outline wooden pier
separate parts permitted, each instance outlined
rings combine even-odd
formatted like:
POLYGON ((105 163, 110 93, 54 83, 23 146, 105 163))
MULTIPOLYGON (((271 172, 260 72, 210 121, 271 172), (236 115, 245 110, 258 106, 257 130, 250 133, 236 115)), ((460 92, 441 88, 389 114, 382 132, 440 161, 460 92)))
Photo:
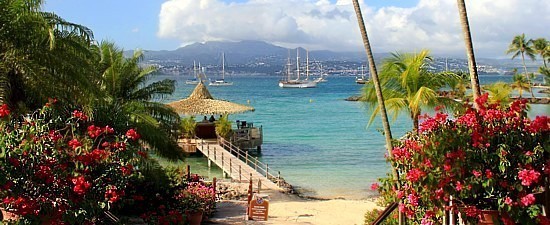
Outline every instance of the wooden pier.
POLYGON ((258 157, 251 157, 248 152, 240 149, 223 139, 210 139, 206 140, 202 139, 197 139, 197 150, 209 159, 209 167, 213 161, 222 170, 225 176, 232 178, 232 180, 242 182, 249 182, 251 179, 258 188, 283 191, 291 191, 291 186, 287 184, 281 176, 279 171, 270 170, 269 165, 263 163, 256 158, 258 157), (274 171, 277 175, 273 175, 274 171))

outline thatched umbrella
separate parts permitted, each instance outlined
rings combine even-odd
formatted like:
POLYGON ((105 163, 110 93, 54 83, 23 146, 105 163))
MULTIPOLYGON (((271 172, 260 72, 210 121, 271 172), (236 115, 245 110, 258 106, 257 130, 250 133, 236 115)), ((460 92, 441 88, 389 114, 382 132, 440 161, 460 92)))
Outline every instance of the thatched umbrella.
POLYGON ((249 106, 243 105, 222 100, 218 100, 214 99, 205 86, 202 82, 199 82, 192 93, 188 98, 168 103, 169 106, 175 109, 177 113, 188 115, 195 115, 218 114, 231 114, 240 113, 248 111, 254 111, 254 108, 249 106))

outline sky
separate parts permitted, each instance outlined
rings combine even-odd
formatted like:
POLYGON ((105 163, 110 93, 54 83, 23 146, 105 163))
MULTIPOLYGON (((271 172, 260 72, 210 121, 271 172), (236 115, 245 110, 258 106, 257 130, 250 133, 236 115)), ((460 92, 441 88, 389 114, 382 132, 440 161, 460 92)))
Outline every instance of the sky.
MULTIPOLYGON (((351 0, 45 0, 44 10, 55 13, 68 21, 84 25, 92 29, 96 40, 110 40, 127 50, 138 48, 148 50, 173 50, 195 42, 222 41, 260 40, 288 48, 303 47, 313 50, 354 51, 364 51, 353 7, 351 0)), ((412 52, 427 48, 435 55, 465 57, 465 48, 455 0, 360 0, 362 10, 373 52, 412 52)), ((550 40, 550 0, 466 0, 467 9, 476 56, 488 58, 506 58, 505 51, 514 36, 523 33, 529 38, 545 38, 550 40)))

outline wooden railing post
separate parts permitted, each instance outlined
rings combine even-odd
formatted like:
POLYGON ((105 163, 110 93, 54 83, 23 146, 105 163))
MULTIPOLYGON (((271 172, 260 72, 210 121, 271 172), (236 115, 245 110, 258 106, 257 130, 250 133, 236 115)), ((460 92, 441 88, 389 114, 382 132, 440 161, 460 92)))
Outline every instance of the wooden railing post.
POLYGON ((257 193, 260 194, 261 186, 261 179, 258 179, 258 184, 257 193))
POLYGON ((186 180, 188 180, 189 181, 191 177, 190 176, 190 166, 188 163, 186 166, 186 180))
POLYGON ((213 151, 214 155, 214 162, 216 159, 216 148, 213 149, 214 153, 213 151))
POLYGON ((239 182, 242 182, 242 179, 241 174, 242 176, 241 169, 241 165, 239 165, 239 182))
POLYGON ((277 182, 277 186, 280 187, 280 171, 278 171, 277 182))
POLYGON ((229 171, 229 176, 232 180, 232 158, 230 158, 229 167, 230 167, 229 169, 230 173, 229 171))
POLYGON ((269 179, 269 166, 270 165, 266 164, 266 178, 269 179))
POLYGON ((216 187, 217 180, 215 176, 213 179, 213 185, 214 197, 213 195, 214 201, 216 201, 217 192, 216 187))

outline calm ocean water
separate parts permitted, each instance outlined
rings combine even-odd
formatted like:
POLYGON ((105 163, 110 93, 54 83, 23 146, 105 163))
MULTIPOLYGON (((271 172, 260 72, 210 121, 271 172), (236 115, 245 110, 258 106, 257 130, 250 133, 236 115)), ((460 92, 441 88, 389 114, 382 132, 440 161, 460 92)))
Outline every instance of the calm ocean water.
MULTIPOLYGON (((354 77, 329 77, 329 82, 319 84, 318 88, 308 89, 283 89, 278 87, 279 77, 265 76, 232 76, 233 86, 217 87, 208 87, 214 98, 232 101, 243 104, 250 103, 257 111, 242 114, 230 115, 230 120, 246 120, 264 128, 264 143, 259 158, 264 162, 269 164, 271 169, 280 171, 282 176, 292 185, 299 188, 305 195, 328 198, 341 198, 357 199, 366 198, 375 194, 370 189, 371 184, 390 171, 384 157, 386 151, 384 147, 384 137, 380 131, 383 127, 379 121, 375 121, 371 126, 367 127, 371 111, 361 103, 344 101, 347 97, 360 94, 361 86, 354 83, 354 77)), ((194 85, 185 85, 186 76, 159 75, 153 80, 169 78, 177 80, 176 93, 163 101, 167 102, 187 97, 193 89, 194 85)), ((221 177, 221 171, 215 168, 207 170, 205 158, 188 158, 193 171, 212 177, 221 177)), ((411 129, 412 124, 405 113, 390 124, 394 138, 398 138, 411 129)), ((550 115, 550 105, 532 105, 531 115, 550 115)), ((499 80, 510 81, 510 76, 483 76, 480 83, 491 83, 499 80)))

